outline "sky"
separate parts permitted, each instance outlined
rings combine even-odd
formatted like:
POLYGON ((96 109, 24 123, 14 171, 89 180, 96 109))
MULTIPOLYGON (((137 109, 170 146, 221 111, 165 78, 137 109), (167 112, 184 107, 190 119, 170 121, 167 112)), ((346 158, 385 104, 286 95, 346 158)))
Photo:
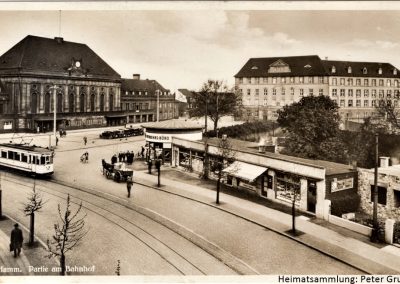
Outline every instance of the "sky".
POLYGON ((272 10, 267 2, 250 5, 243 2, 238 7, 222 3, 194 2, 187 6, 162 5, 146 6, 125 5, 91 6, 83 8, 78 4, 72 7, 67 5, 55 6, 28 6, 19 4, 11 8, 0 2, 0 54, 4 53, 27 35, 33 35, 53 38, 59 35, 67 41, 85 43, 100 56, 117 72, 124 78, 132 78, 132 74, 139 73, 142 79, 155 79, 166 88, 173 90, 184 88, 195 90, 200 89, 203 82, 209 79, 223 80, 232 87, 234 83, 234 76, 250 57, 271 57, 305 55, 319 55, 321 59, 384 62, 388 62, 400 69, 400 7, 399 3, 388 4, 383 8, 379 5, 364 7, 362 3, 346 6, 320 6, 319 10, 315 10, 315 2, 307 2, 304 6, 274 5, 272 10))

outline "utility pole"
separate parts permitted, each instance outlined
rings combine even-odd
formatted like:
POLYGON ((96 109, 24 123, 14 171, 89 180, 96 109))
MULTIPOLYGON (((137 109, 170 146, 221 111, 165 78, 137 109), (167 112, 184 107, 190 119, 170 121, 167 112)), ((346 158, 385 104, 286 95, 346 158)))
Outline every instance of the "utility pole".
POLYGON ((157 89, 156 91, 157 95, 157 122, 159 122, 159 92, 161 92, 157 89))
POLYGON ((378 146, 379 140, 378 133, 375 133, 375 161, 374 176, 374 180, 373 201, 373 228, 371 236, 371 241, 373 242, 377 242, 378 240, 378 232, 379 228, 377 212, 378 196, 378 172, 379 154, 379 150, 378 146))
POLYGON ((203 177, 206 181, 208 178, 208 173, 209 169, 208 164, 209 164, 208 157, 208 143, 207 124, 208 106, 208 95, 206 92, 205 103, 205 150, 204 161, 203 170, 204 172, 203 177))
POLYGON ((2 179, 1 181, 2 175, 0 172, 0 219, 4 218, 3 217, 2 212, 2 190, 1 185, 2 179))
POLYGON ((295 220, 295 207, 296 193, 296 189, 293 189, 293 193, 292 208, 292 232, 294 236, 296 235, 295 220))

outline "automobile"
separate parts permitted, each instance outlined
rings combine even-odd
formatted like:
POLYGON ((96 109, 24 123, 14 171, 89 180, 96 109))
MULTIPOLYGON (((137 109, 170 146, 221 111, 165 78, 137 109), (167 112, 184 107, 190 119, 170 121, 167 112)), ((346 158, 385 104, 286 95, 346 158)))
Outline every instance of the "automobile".
POLYGON ((109 130, 102 132, 99 137, 103 139, 111 139, 128 137, 135 136, 143 135, 144 133, 143 129, 141 128, 124 128, 126 129, 110 130, 112 131, 109 130))

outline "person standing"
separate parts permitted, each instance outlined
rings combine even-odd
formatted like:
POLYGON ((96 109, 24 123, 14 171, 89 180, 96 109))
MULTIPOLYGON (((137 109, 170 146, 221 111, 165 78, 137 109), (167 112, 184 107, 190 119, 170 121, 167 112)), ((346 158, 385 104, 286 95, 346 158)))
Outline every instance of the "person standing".
POLYGON ((83 138, 84 144, 86 147, 87 141, 87 137, 85 136, 83 138))
POLYGON ((11 233, 11 237, 10 241, 11 243, 10 245, 12 249, 14 252, 14 257, 16 257, 20 255, 23 242, 23 234, 21 229, 19 229, 19 226, 17 222, 15 225, 14 223, 14 228, 11 233))
POLYGON ((131 190, 133 183, 132 177, 130 176, 128 176, 127 179, 127 186, 128 198, 130 198, 131 190))
POLYGON ((56 146, 58 146, 58 142, 59 140, 57 136, 56 137, 56 146))

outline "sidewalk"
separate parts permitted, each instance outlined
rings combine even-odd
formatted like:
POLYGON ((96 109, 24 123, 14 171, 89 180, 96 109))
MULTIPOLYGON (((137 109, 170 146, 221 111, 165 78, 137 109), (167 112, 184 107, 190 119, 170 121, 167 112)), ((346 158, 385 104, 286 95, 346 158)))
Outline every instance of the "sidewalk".
MULTIPOLYGON (((209 181, 205 182, 187 173, 181 172, 171 168, 166 168, 161 175, 161 190, 166 191, 192 199, 220 209, 267 228, 323 253, 358 269, 368 274, 400 274, 400 248, 389 245, 371 243, 367 237, 318 219, 311 220, 303 214, 296 217, 296 229, 301 233, 294 237, 289 231, 292 226, 292 215, 240 198, 228 194, 220 193, 220 205, 215 205, 215 182, 209 181)), ((157 176, 156 171, 152 170, 152 175, 148 174, 146 170, 136 170, 134 179, 136 183, 157 187, 157 176)))
POLYGON ((9 251, 10 235, 12 229, 15 222, 4 216, 0 221, 0 276, 9 276, 53 275, 57 275, 59 274, 51 271, 52 267, 59 267, 54 258, 53 260, 46 257, 47 253, 43 246, 43 244, 37 243, 32 247, 27 246, 26 243, 29 237, 29 233, 26 228, 20 225, 20 229, 23 231, 24 241, 23 247, 19 257, 14 258, 13 253, 9 251), (49 271, 42 271, 47 267, 49 271))

